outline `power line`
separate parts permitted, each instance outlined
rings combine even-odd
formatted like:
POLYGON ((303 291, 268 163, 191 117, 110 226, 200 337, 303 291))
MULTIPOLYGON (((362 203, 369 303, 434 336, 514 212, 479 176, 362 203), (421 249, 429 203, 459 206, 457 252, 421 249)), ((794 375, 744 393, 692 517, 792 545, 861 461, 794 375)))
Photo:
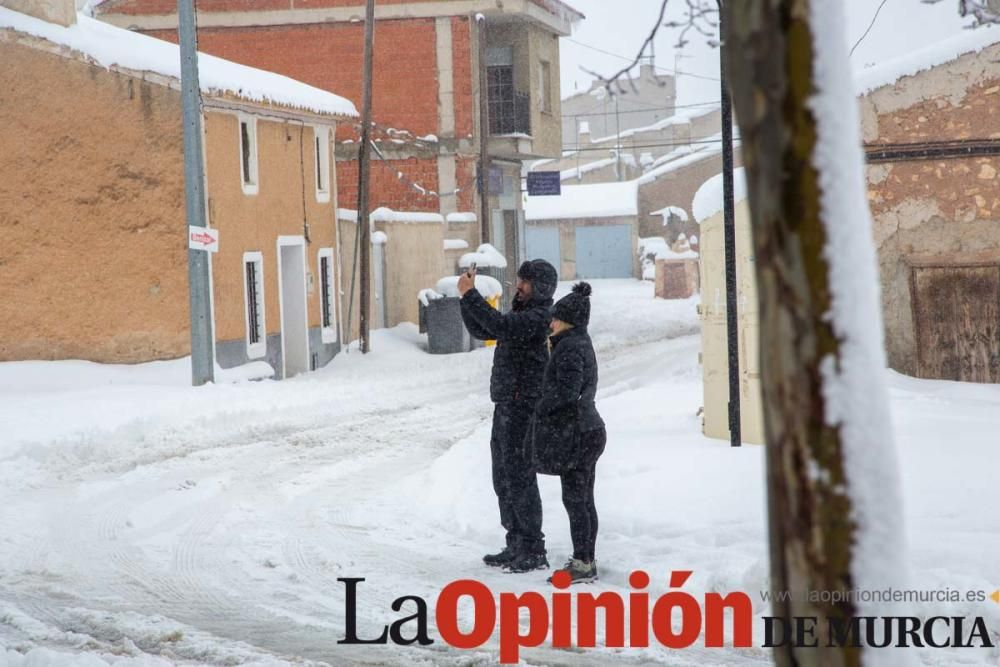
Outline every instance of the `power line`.
MULTIPOLYGON (((713 102, 708 102, 694 103, 682 105, 674 105, 674 109, 698 108, 707 107, 719 107, 720 102, 717 100, 713 102)), ((604 116, 615 115, 614 111, 605 111, 603 112, 592 110, 593 111, 574 114, 562 114, 563 118, 604 115, 604 116)), ((667 111, 667 109, 660 107, 652 107, 648 109, 639 109, 620 111, 619 114, 649 113, 659 110, 667 111)))
MULTIPOLYGON (((645 148, 680 147, 689 146, 695 144, 701 145, 718 144, 723 143, 721 139, 701 140, 694 140, 686 142, 671 142, 647 144, 627 145, 622 146, 623 150, 628 150, 645 148)), ((569 147, 564 150, 570 155, 563 155, 563 158, 570 157, 576 152, 610 152, 616 149, 612 147, 594 147, 590 148, 578 147, 569 147)), ((734 141, 739 141, 741 137, 734 137, 734 141)))
MULTIPOLYGON (((676 76, 687 76, 711 81, 720 82, 719 78, 675 70, 671 70, 653 65, 654 69, 660 72, 670 74, 676 76)), ((633 59, 587 44, 571 38, 564 38, 569 41, 581 46, 612 57, 618 58, 625 61, 632 61, 633 59)))
POLYGON ((873 17, 868 27, 852 48, 848 57, 853 56, 854 52, 867 36, 873 28, 882 9, 888 0, 882 0, 873 17))

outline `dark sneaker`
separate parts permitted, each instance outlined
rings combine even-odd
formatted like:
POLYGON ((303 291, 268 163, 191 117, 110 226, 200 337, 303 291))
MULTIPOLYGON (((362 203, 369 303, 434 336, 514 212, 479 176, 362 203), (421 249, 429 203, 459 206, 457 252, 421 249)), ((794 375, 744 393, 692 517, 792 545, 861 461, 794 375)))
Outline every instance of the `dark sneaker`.
MULTIPOLYGON (((560 569, 553 573, 553 577, 557 572, 566 572, 570 577, 571 584, 582 583, 590 583, 598 580, 598 574, 596 565, 596 561, 588 563, 578 559, 572 558, 560 569)), ((549 577, 548 582, 552 584, 552 577, 549 577)))
POLYGON ((501 552, 484 556, 483 560, 485 564, 491 567, 501 567, 508 564, 516 558, 516 553, 506 546, 501 552))
POLYGON ((549 565, 545 554, 520 554, 504 567, 504 571, 510 573, 524 573, 537 570, 547 569, 549 565))

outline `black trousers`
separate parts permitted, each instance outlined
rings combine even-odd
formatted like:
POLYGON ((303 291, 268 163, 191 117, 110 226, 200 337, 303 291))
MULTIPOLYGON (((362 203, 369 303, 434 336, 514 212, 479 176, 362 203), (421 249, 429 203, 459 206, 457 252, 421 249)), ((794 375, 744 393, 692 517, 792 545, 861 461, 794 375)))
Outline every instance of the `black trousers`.
POLYGON ((594 496, 594 489, 597 461, 604 450, 607 438, 605 428, 583 433, 581 437, 581 454, 580 463, 575 467, 561 474, 562 499, 569 518, 571 536, 573 545, 573 557, 586 562, 592 562, 595 557, 595 551, 598 528, 598 516, 594 496))
POLYGON ((544 536, 542 532, 542 505, 531 455, 524 443, 533 409, 533 403, 522 401, 509 401, 495 404, 491 439, 492 473, 493 484, 498 500, 501 522, 506 531, 506 541, 508 548, 519 553, 545 554, 544 536))

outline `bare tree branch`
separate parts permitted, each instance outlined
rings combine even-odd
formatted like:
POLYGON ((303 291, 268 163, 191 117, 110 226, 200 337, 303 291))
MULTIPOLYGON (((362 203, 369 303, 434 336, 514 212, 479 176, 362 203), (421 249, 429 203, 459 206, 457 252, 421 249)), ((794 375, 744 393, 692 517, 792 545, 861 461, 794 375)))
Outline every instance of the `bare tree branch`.
POLYGON ((681 32, 675 46, 681 48, 688 43, 687 34, 692 30, 707 38, 708 43, 714 47, 718 46, 719 10, 718 0, 684 0, 686 7, 682 20, 665 22, 666 11, 669 0, 662 0, 659 15, 650 33, 641 45, 636 57, 627 65, 610 76, 606 76, 586 68, 581 69, 601 82, 610 95, 624 94, 628 92, 622 80, 627 79, 628 88, 637 94, 638 90, 631 72, 651 52, 655 38, 661 28, 680 28, 681 32))

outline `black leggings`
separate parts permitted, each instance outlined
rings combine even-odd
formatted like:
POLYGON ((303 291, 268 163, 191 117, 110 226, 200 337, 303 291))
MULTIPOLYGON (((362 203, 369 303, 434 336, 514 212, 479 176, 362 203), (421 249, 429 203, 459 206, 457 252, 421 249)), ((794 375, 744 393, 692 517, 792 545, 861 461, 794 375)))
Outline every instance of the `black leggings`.
POLYGON ((597 461, 605 447, 607 438, 605 428, 583 433, 581 439, 582 456, 580 465, 561 474, 562 500, 569 517, 571 537, 573 544, 573 558, 592 563, 595 557, 595 550, 598 527, 598 517, 594 497, 594 489, 597 461))

